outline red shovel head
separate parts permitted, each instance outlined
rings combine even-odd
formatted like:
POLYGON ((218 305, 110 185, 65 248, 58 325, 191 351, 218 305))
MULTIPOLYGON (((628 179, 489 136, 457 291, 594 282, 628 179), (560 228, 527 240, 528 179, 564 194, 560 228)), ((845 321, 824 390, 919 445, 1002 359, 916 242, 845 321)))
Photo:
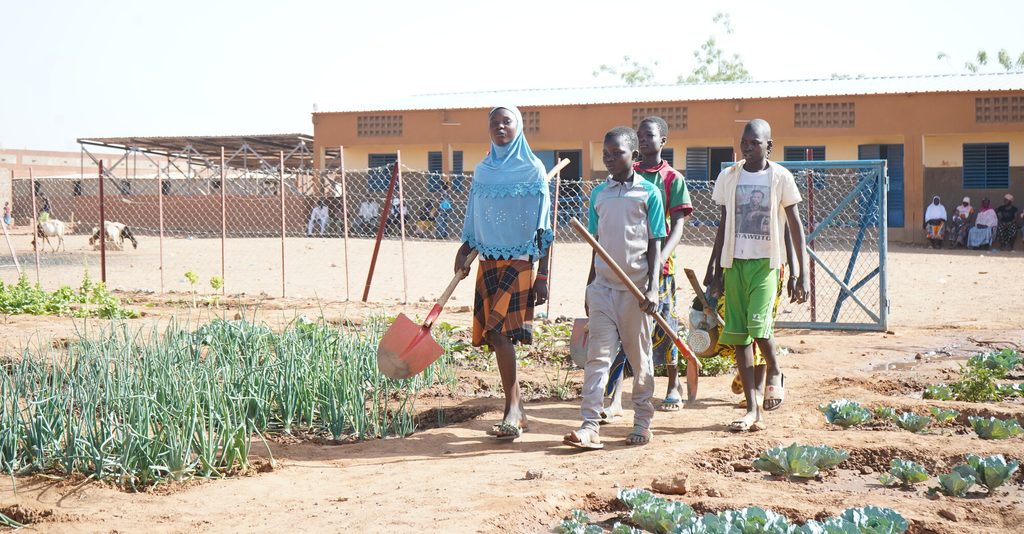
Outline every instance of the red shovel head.
POLYGON ((380 341, 377 360, 379 370, 385 375, 394 379, 402 379, 411 377, 419 373, 436 360, 443 354, 443 349, 430 335, 430 328, 414 322, 404 315, 400 313, 380 341))

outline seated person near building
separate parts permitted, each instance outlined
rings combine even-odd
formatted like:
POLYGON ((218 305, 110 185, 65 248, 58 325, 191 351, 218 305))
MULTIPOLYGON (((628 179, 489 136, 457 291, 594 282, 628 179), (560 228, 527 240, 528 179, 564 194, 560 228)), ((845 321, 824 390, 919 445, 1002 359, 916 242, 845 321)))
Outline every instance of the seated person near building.
POLYGON ((1004 195, 1004 204, 995 209, 998 221, 994 239, 994 250, 1002 249, 1009 250, 1013 249, 1015 239, 1018 229, 1017 215, 1019 211, 1017 207, 1013 205, 1014 198, 1012 194, 1008 193, 1004 195))
POLYGON ((949 229, 947 236, 951 248, 961 248, 966 246, 967 240, 967 235, 974 218, 975 212, 971 203, 971 198, 966 196, 962 198, 962 203, 955 208, 952 219, 950 221, 949 229))
POLYGON ((981 206, 976 218, 974 226, 968 231, 968 248, 973 249, 990 246, 993 241, 993 236, 998 220, 996 213, 991 207, 990 199, 984 198, 981 203, 981 206))
POLYGON ((945 225, 947 218, 947 213, 946 209, 941 203, 939 195, 935 195, 926 210, 924 219, 925 225, 926 236, 932 248, 941 248, 943 239, 945 234, 945 225))

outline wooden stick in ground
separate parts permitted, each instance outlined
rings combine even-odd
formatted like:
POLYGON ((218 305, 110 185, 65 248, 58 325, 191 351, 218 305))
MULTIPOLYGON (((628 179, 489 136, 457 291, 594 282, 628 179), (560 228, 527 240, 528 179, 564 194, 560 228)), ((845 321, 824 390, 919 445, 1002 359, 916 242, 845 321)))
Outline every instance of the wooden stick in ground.
MULTIPOLYGON (((701 365, 693 352, 683 342, 662 316, 657 313, 651 313, 652 317, 672 341, 687 360, 687 386, 688 400, 695 400, 697 391, 698 375, 701 365)), ((646 297, 602 246, 594 238, 575 216, 571 221, 572 226, 583 239, 587 242, 612 270, 623 284, 639 301, 643 301, 646 297)))

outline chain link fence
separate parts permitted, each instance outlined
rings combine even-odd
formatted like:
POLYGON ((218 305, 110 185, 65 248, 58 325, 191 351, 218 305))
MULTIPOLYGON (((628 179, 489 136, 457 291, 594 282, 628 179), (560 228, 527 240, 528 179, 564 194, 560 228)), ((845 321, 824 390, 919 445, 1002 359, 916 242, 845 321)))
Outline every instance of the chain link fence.
MULTIPOLYGON (((259 172, 228 169, 192 176, 164 172, 147 178, 104 178, 105 220, 125 224, 128 234, 117 233, 107 244, 107 282, 112 288, 159 292, 192 290, 183 273, 197 273, 201 291, 211 292, 209 278, 223 275, 226 293, 357 300, 369 285, 369 300, 379 303, 425 301, 437 295, 448 277, 461 231, 472 178, 469 174, 445 174, 408 168, 397 162, 383 167, 363 169, 331 169, 318 176, 306 171, 259 172), (372 283, 367 280, 377 232, 383 220, 383 235, 372 283), (393 179, 396 183, 390 200, 387 193, 393 179)), ((794 173, 805 200, 799 208, 813 242, 815 285, 813 306, 782 305, 779 320, 793 326, 884 324, 884 162, 784 162, 794 173)), ((33 195, 37 214, 47 208, 49 217, 64 222, 65 252, 52 252, 45 242, 39 255, 40 281, 47 288, 77 284, 86 268, 97 278, 100 260, 95 234, 99 225, 99 179, 91 178, 14 179, 12 245, 20 263, 32 280, 35 257, 32 246, 33 195)), ((600 181, 552 180, 552 207, 557 225, 551 277, 584 285, 590 250, 568 226, 573 216, 586 223, 590 192, 600 181)), ((712 181, 690 181, 688 185, 694 211, 677 252, 678 263, 703 275, 718 226, 719 207, 711 200, 712 181)), ((469 301, 472 289, 464 283, 456 300, 469 301)), ((0 263, 8 273, 15 268, 9 254, 0 263)), ((552 283, 554 304, 559 304, 556 284, 552 283)))

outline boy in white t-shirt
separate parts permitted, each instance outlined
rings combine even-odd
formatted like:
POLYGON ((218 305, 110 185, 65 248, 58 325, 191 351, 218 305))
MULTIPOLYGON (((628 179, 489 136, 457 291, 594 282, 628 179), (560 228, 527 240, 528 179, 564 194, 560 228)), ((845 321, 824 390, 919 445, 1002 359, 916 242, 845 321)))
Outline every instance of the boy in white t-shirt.
POLYGON ((799 265, 790 267, 797 278, 791 302, 803 303, 809 291, 809 283, 805 273, 807 262, 804 231, 796 206, 802 199, 792 175, 787 169, 767 159, 773 145, 769 123, 756 118, 746 125, 741 140, 741 149, 744 159, 721 172, 715 184, 711 199, 720 205, 721 216, 711 260, 714 267, 711 283, 711 294, 718 297, 725 288, 726 310, 725 324, 720 337, 720 343, 734 346, 747 404, 747 412, 742 418, 731 423, 730 429, 736 431, 759 430, 765 428, 762 410, 771 411, 778 408, 784 399, 784 378, 776 359, 773 326, 772 307, 779 282, 779 270, 784 262, 784 233, 788 227, 799 265), (757 344, 767 363, 765 392, 763 405, 758 402, 752 342, 757 344))

